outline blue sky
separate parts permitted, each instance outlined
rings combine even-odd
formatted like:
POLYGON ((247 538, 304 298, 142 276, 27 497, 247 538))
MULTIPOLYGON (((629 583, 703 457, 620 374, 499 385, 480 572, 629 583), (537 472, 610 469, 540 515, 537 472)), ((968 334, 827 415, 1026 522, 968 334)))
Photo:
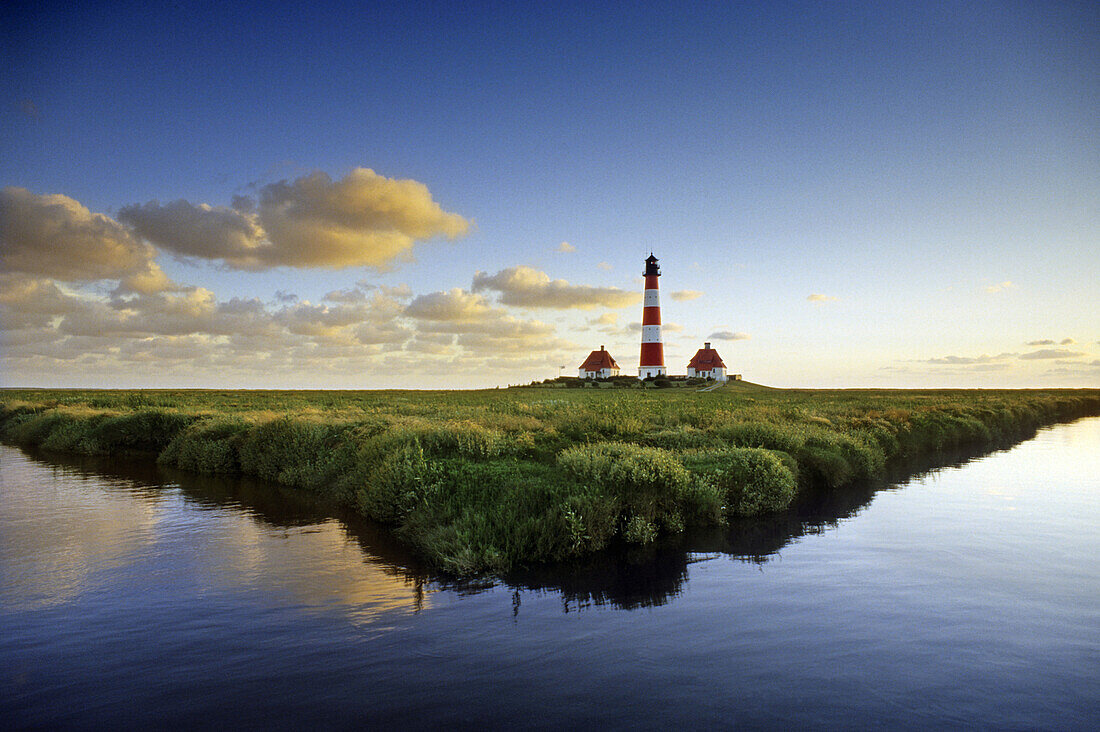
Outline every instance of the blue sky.
MULTIPOLYGON (((651 249, 662 261, 667 358, 675 374, 708 336, 737 333, 738 340, 713 339, 731 369, 755 381, 784 386, 1095 386, 1100 379, 1100 255, 1100 8, 1094 3, 981 3, 427 4, 418 7, 238 4, 16 4, 4 6, 0 127, 0 184, 29 192, 8 201, 4 267, 7 288, 3 372, 4 384, 173 386, 228 382, 236 386, 491 386, 553 376, 605 342, 628 373, 636 369, 640 304, 601 290, 640 291, 641 261, 651 249), (272 255, 257 265, 183 243, 203 203, 283 248, 310 246, 306 237, 280 242, 265 214, 231 212, 235 195, 261 203, 270 186, 322 173, 339 183, 361 167, 384 179, 416 181, 442 213, 462 217, 465 230, 418 229, 399 256, 336 260, 272 255), (123 269, 90 268, 86 274, 35 263, 28 252, 70 247, 38 223, 61 210, 51 195, 66 196, 67 215, 91 225, 73 205, 110 219, 132 257, 143 246, 171 285, 126 291, 123 269), (533 286, 533 270, 578 289, 573 307, 533 286), (527 267, 503 289, 472 290, 476 272, 490 274, 527 267), (247 326, 225 324, 234 300, 262 302, 247 326), (449 315, 416 316, 449 292, 449 315), (358 305, 323 300, 361 284, 358 305), (168 220, 168 203, 187 201, 191 218, 168 220), (352 335, 363 322, 391 334, 384 338, 352 335), (132 207, 151 202, 158 207, 144 219, 132 207), (164 320, 183 309, 190 321, 164 320), (674 301, 671 292, 701 293, 674 301)), ((362 229, 356 247, 377 246, 362 229)), ((97 257, 94 241, 79 256, 97 257)))

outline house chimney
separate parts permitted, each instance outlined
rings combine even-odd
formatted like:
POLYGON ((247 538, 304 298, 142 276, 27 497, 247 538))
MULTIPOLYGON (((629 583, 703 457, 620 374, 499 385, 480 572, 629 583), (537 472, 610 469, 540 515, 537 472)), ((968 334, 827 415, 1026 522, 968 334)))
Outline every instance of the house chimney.
POLYGON ((603 344, 602 346, 601 344, 600 349, 601 352, 605 350, 605 348, 603 344))
POLYGON ((711 348, 711 343, 709 342, 705 342, 704 347, 706 350, 710 350, 711 348))

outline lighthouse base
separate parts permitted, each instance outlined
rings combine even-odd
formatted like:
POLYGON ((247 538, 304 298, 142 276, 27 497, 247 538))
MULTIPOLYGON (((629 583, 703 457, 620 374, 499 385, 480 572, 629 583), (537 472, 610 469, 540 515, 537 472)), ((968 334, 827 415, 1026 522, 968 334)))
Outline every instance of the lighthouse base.
POLYGON ((638 376, 639 380, 643 380, 647 378, 665 376, 666 374, 666 368, 663 366, 640 366, 638 376))

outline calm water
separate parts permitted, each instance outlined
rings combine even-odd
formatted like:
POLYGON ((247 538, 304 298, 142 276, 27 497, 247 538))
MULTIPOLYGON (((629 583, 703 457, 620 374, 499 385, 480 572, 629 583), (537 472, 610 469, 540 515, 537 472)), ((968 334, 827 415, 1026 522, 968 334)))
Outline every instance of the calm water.
POLYGON ((902 485, 860 489, 803 504, 795 515, 690 537, 679 546, 603 555, 581 567, 550 569, 475 586, 453 587, 423 574, 382 531, 280 489, 249 481, 216 481, 159 470, 151 464, 59 461, 0 446, 0 716, 6 726, 61 727, 234 725, 244 727, 495 724, 550 727, 579 722, 620 727, 701 726, 1095 728, 1100 724, 1100 418, 1048 429, 1014 449, 922 475, 902 485))

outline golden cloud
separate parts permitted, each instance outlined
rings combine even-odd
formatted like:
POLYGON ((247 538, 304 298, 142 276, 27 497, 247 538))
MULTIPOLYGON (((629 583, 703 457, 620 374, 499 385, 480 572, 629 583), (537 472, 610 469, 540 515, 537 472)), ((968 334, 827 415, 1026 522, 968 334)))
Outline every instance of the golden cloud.
POLYGON ((135 237, 123 226, 105 215, 93 213, 74 199, 60 194, 38 195, 18 186, 0 189, 0 263, 5 271, 72 282, 83 282, 107 279, 119 280, 125 289, 141 292, 153 292, 170 287, 171 283, 154 261, 156 250, 135 237))
POLYGON ((702 291, 686 290, 682 290, 678 291, 675 291, 670 294, 671 298, 676 301, 689 301, 697 299, 703 295, 702 291))
POLYGON ((220 260, 233 268, 259 270, 280 266, 336 268, 363 266, 384 270, 397 259, 408 258, 414 243, 441 235, 451 240, 467 233, 472 223, 460 215, 443 211, 424 184, 413 180, 386 178, 367 168, 357 168, 336 182, 323 172, 315 172, 291 181, 282 181, 262 187, 258 201, 237 197, 232 208, 178 201, 161 204, 154 201, 121 209, 120 219, 153 244, 181 256, 220 260))
POLYGON ((206 204, 194 204, 182 199, 162 204, 155 201, 123 207, 119 212, 120 221, 130 226, 136 234, 164 249, 180 256, 222 260, 234 266, 253 266, 261 255, 256 251, 263 246, 264 232, 255 214, 244 213, 229 207, 213 207, 206 204))
POLYGON ((1011 289, 1015 287, 1014 282, 1005 280, 999 283, 988 285, 984 288, 984 292, 988 294, 994 294, 1011 289))
POLYGON ((598 307, 620 308, 641 302, 642 293, 628 292, 612 287, 596 287, 570 284, 564 280, 553 280, 544 272, 525 266, 515 266, 491 275, 480 271, 474 275, 471 291, 476 292, 489 290, 500 293, 500 302, 505 305, 528 308, 575 309, 589 310, 598 307))
POLYGON ((560 339, 548 337, 547 333, 529 333, 521 335, 495 335, 487 333, 468 333, 457 336, 457 344, 463 347, 469 354, 486 356, 490 355, 515 354, 521 357, 525 354, 568 351, 577 347, 573 343, 560 339))
POLYGON ((618 313, 611 311, 604 313, 594 320, 589 321, 590 325, 601 326, 613 326, 617 324, 618 320, 618 313))
POLYGON ((493 310, 484 297, 456 288, 449 290, 418 296, 412 300, 406 309, 405 314, 411 317, 423 320, 467 322, 483 320, 492 315, 493 310))
POLYGON ((503 353, 538 352, 542 353, 571 348, 572 344, 557 338, 552 325, 535 320, 525 320, 508 315, 502 308, 493 307, 480 295, 456 288, 449 291, 432 293, 416 297, 405 310, 406 315, 418 320, 416 346, 419 351, 436 352, 449 349, 439 347, 450 345, 452 335, 454 344, 461 347, 465 355, 473 357, 498 356, 503 353), (426 340, 432 335, 436 336, 434 340, 426 340))
POLYGON ((81 305, 78 299, 64 292, 52 280, 29 277, 18 273, 2 273, 0 277, 0 322, 5 330, 16 330, 35 327, 45 327, 54 321, 56 317, 79 310, 81 305))
MULTIPOLYGON (((126 363, 171 365, 189 357, 204 369, 224 369, 266 378, 308 370, 318 373, 353 363, 359 370, 388 351, 410 349, 435 357, 458 356, 476 368, 477 359, 499 358, 506 353, 544 353, 573 347, 556 337, 553 325, 517 318, 485 302, 484 297, 457 289, 422 296, 405 305, 405 288, 393 288, 396 297, 379 288, 362 296, 317 304, 304 301, 274 307, 257 299, 218 300, 212 292, 200 287, 178 287, 170 292, 102 295, 66 291, 54 282, 5 273, 0 298, 0 315, 5 325, 2 364, 24 375, 40 370, 59 375, 82 364, 92 371, 126 370, 126 363)), ((161 377, 193 378, 195 372, 158 372, 161 377)))

